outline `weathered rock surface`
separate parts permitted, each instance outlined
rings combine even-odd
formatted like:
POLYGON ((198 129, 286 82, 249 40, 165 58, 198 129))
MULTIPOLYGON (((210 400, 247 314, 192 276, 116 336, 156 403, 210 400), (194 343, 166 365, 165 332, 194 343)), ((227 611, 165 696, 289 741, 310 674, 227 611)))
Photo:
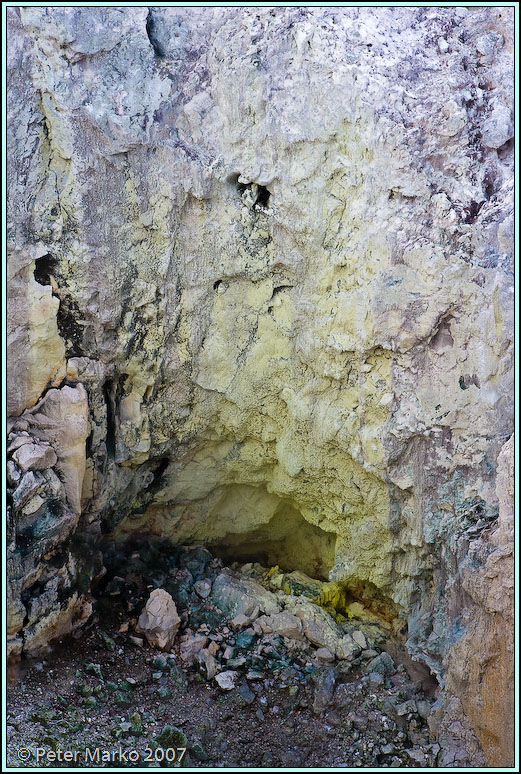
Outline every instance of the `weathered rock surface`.
POLYGON ((85 609, 89 579, 100 573, 99 534, 151 531, 181 543, 209 543, 224 556, 255 558, 324 579, 343 580, 353 597, 406 630, 410 653, 433 669, 468 733, 449 766, 481 756, 476 734, 488 764, 506 765, 512 750, 503 685, 510 671, 510 529, 498 521, 497 457, 513 429, 513 119, 513 8, 150 8, 76 8, 9 7, 8 248, 9 432, 48 442, 58 458, 55 466, 21 479, 11 461, 8 536, 11 584, 9 636, 13 655, 64 630, 51 616, 85 609), (493 653, 498 665, 479 686, 480 667, 493 653))
POLYGON ((43 470, 54 466, 57 461, 57 456, 55 452, 51 447, 34 444, 24 444, 17 449, 13 455, 14 462, 25 472, 29 470, 43 470))
MULTIPOLYGON (((446 657, 447 681, 447 695, 455 694, 487 754, 486 763, 491 766, 514 765, 515 704, 514 601, 514 435, 499 454, 496 485, 499 504, 498 528, 486 539, 482 536, 469 542, 467 557, 460 563, 461 583, 465 593, 466 607, 460 611, 464 627, 461 638, 449 651, 446 657)), ((441 727, 446 733, 450 712, 442 715, 441 727)), ((461 605, 459 594, 455 601, 461 605)))

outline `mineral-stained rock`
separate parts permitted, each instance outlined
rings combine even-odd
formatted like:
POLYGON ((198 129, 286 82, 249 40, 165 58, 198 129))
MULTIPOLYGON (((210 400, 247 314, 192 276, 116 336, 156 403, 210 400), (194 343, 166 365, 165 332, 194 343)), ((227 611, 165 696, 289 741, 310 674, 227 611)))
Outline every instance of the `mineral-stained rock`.
POLYGON ((379 673, 385 676, 393 675, 396 671, 396 667, 391 656, 387 653, 383 652, 370 661, 366 668, 367 672, 372 672, 379 673))
MULTIPOLYGON (((474 728, 489 761, 506 766, 512 755, 508 685, 511 659, 511 555, 509 530, 498 524, 497 454, 513 430, 513 8, 488 7, 225 7, 211 10, 176 7, 80 8, 8 7, 8 396, 9 430, 51 442, 65 491, 55 496, 48 486, 8 514, 15 647, 27 628, 19 610, 39 594, 39 578, 65 557, 75 556, 59 604, 73 614, 69 602, 100 569, 96 541, 101 532, 123 538, 139 531, 170 537, 176 543, 208 544, 226 559, 275 565, 323 580, 342 582, 353 598, 346 612, 368 611, 408 634, 407 649, 444 683, 446 704, 465 725, 466 760, 482 762, 474 728)), ((268 616, 281 611, 282 603, 264 610, 255 589, 236 589, 228 600, 213 588, 231 617, 255 604, 268 616)))
POLYGON ((145 607, 141 613, 135 630, 144 634, 150 644, 163 650, 169 650, 172 646, 178 631, 181 621, 175 604, 171 596, 163 589, 155 589, 150 595, 145 607))
POLYGON ((216 606, 232 619, 241 614, 249 617, 256 609, 269 614, 277 613, 280 609, 275 596, 254 580, 245 578, 239 579, 232 576, 228 572, 223 572, 218 575, 213 584, 212 591, 212 600, 216 606))
POLYGON ((309 600, 305 598, 296 598, 288 597, 286 604, 286 610, 288 610, 301 621, 302 631, 307 640, 312 644, 318 647, 325 647, 337 654, 340 658, 344 658, 341 642, 343 636, 331 616, 309 600), (342 655, 336 652, 340 647, 342 655))

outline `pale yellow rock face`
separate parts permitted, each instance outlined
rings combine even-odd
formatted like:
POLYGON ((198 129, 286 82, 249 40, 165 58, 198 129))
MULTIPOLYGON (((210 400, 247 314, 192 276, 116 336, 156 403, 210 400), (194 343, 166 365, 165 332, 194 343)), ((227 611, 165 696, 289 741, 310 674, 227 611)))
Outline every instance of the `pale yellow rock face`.
MULTIPOLYGON (((403 630, 410 653, 454 691, 446 706, 465 713, 470 736, 473 723, 490 760, 501 760, 509 741, 493 739, 501 720, 479 688, 479 669, 507 618, 504 610, 492 610, 510 584, 508 551, 501 555, 496 476, 498 454, 513 430, 513 9, 478 7, 202 8, 154 7, 151 11, 165 56, 158 57, 147 35, 147 8, 31 8, 10 9, 9 191, 10 305, 10 427, 51 441, 65 494, 41 494, 10 514, 14 638, 21 637, 20 589, 39 578, 60 537, 34 538, 26 557, 19 556, 20 533, 35 526, 53 497, 63 520, 119 539, 149 531, 182 543, 205 543, 230 561, 256 559, 345 584, 353 597, 403 630), (47 286, 36 282, 38 261, 48 254, 53 270, 47 286), (472 696, 490 717, 490 734, 472 707, 472 696), (473 571, 468 552, 476 550, 487 570, 473 571), (473 666, 467 681, 461 675, 465 652, 473 666)), ((456 749, 450 764, 482 760, 476 738, 467 751, 456 749)))
POLYGON ((64 486, 67 502, 75 516, 78 517, 81 511, 81 497, 86 465, 86 454, 85 443, 90 431, 88 400, 87 393, 83 385, 79 384, 75 387, 65 386, 59 390, 49 390, 41 401, 30 414, 35 431, 50 442, 57 456, 56 468, 59 473, 64 486))
POLYGON ((33 406, 46 388, 60 383, 65 376, 65 347, 57 329, 57 314, 59 306, 59 299, 53 295, 51 286, 41 286, 32 275, 35 259, 48 251, 37 248, 29 254, 11 256, 8 266, 7 356, 9 364, 9 378, 7 384, 7 408, 9 417, 19 415, 26 408, 33 406))

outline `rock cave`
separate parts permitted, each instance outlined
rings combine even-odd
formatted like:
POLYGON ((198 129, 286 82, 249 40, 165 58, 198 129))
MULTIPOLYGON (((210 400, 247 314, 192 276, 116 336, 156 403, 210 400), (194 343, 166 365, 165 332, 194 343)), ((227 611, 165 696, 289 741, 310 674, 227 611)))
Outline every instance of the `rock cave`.
MULTIPOLYGON (((146 716, 128 697, 138 689, 175 716, 172 692, 209 691, 217 711, 228 694, 260 729, 283 719, 298 729, 312 711, 335 737, 329 759, 302 745, 292 753, 256 749, 242 764, 211 725, 199 736, 149 718, 152 750, 188 750, 184 765, 457 767, 514 766, 514 299, 514 7, 437 7, 43 7, 30 4, 8 8, 7 219, 7 441, 8 657, 15 673, 13 706, 20 706, 55 652, 65 675, 67 652, 93 639, 105 643, 107 664, 82 657, 83 678, 71 672, 81 712, 112 712, 113 700, 126 714, 112 735, 113 743, 146 737, 146 716), (102 675, 128 647, 149 658, 153 677, 114 682, 102 675), (384 715, 374 739, 360 720, 361 695, 384 715), (288 693, 288 706, 262 694, 261 676, 269 694, 274 679, 288 693), (152 623, 160 601, 171 630, 166 639, 152 623)), ((61 760, 62 740, 40 744, 37 727, 30 726, 38 766, 61 760)), ((26 721, 53 723, 61 709, 52 698, 26 721)), ((15 745, 20 729, 8 728, 15 745)))

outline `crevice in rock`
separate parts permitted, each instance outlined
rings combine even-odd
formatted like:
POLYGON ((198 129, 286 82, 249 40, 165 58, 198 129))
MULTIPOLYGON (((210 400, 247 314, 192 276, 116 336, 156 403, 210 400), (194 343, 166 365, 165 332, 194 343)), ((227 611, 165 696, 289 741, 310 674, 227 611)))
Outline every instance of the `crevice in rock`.
POLYGON ((469 205, 469 206, 464 208, 465 216, 463 222, 467 224, 471 224, 475 222, 478 216, 481 209, 485 203, 485 199, 479 202, 472 200, 469 205))
POLYGON ((293 285, 279 285, 281 286, 274 287, 273 290, 271 298, 272 301, 278 294, 287 289, 290 289, 294 287, 293 285))
POLYGON ((77 321, 82 318, 80 311, 77 305, 69 300, 65 301, 61 298, 59 308, 57 314, 57 324, 60 335, 64 340, 66 344, 66 358, 83 356, 83 330, 82 325, 77 321))
POLYGON ((497 154, 499 159, 504 162, 512 155, 514 151, 515 139, 512 137, 505 143, 497 149, 497 154))
POLYGON ((157 37, 156 21, 155 21, 152 9, 149 8, 146 23, 146 30, 147 36, 156 56, 160 58, 164 58, 166 54, 162 44, 160 42, 157 37))
POLYGON ((160 489, 161 485, 161 478, 167 469, 170 462, 169 457, 161 458, 157 463, 156 466, 152 468, 145 478, 145 483, 148 495, 151 495, 160 489), (151 482, 147 484, 147 479, 151 482))
POLYGON ((234 186, 237 190, 242 200, 247 206, 256 210, 260 210, 264 211, 268 208, 271 195, 271 193, 266 186, 253 182, 245 183, 241 181, 242 175, 235 173, 227 177, 227 182, 234 186))
POLYGON ((263 185, 257 185, 257 196, 255 201, 255 205, 257 205, 262 208, 267 208, 269 201, 271 195, 269 190, 263 185))
POLYGON ((103 386, 103 394, 105 399, 106 411, 106 423, 107 427, 105 443, 106 444, 107 454, 110 459, 114 459, 115 455, 115 441, 116 433, 115 410, 115 386, 113 380, 107 380, 103 386))

